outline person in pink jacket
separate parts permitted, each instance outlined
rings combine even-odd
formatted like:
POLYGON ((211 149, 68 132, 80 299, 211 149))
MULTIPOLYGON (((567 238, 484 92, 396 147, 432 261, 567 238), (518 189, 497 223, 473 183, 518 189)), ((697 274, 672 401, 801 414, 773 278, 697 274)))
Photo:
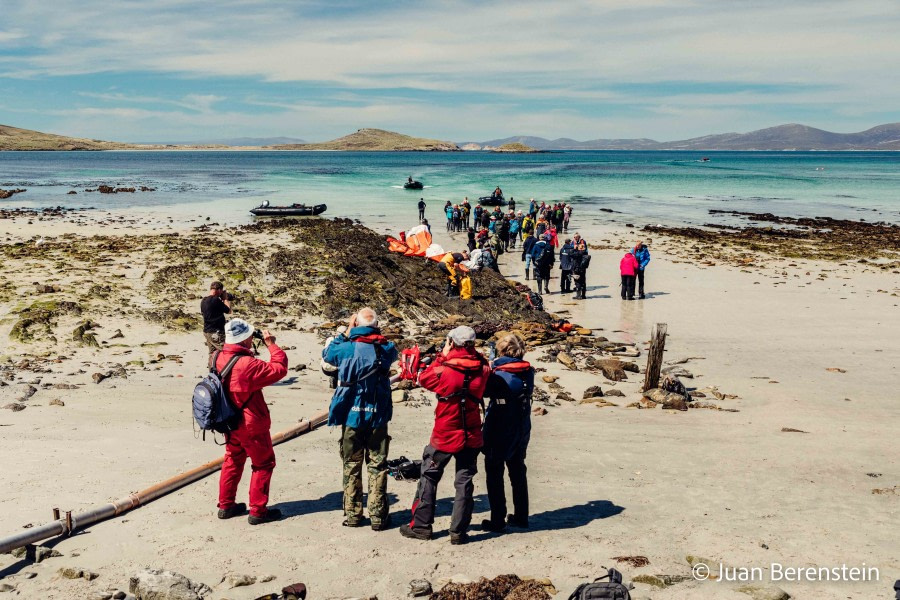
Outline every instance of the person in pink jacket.
POLYGON ((636 277, 636 273, 639 267, 639 264, 632 250, 628 250, 620 261, 621 287, 621 296, 623 300, 634 300, 636 277))

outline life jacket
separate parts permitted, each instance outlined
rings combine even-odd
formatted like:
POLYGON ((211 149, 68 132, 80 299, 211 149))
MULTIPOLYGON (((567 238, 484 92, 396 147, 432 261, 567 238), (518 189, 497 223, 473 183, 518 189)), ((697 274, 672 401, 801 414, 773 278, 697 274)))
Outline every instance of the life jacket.
POLYGON ((421 352, 419 346, 417 345, 412 348, 404 349, 400 354, 399 363, 401 379, 414 381, 418 378, 421 362, 421 352))
POLYGON ((519 361, 506 363, 501 365, 493 367, 495 371, 501 371, 513 373, 522 373, 527 371, 532 368, 531 364, 527 361, 521 360, 519 361))

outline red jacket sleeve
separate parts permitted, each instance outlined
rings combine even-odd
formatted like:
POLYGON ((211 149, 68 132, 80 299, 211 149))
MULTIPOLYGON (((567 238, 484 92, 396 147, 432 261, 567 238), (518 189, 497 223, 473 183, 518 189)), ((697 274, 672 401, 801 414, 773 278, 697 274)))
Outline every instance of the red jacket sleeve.
POLYGON ((270 361, 255 360, 248 367, 246 373, 247 380, 251 389, 261 389, 279 381, 287 374, 288 363, 286 354, 281 348, 274 344, 267 347, 270 353, 270 361))
POLYGON ((440 376, 443 370, 442 364, 445 358, 443 354, 439 353, 428 367, 420 373, 418 380, 418 384, 422 387, 430 391, 435 391, 440 384, 440 376))

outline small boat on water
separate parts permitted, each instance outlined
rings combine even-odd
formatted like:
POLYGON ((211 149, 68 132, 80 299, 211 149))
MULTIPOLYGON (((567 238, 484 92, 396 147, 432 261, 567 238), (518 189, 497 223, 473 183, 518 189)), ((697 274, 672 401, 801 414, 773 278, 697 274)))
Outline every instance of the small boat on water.
POLYGON ((403 187, 407 189, 419 190, 424 188, 423 182, 418 181, 407 181, 403 187))
POLYGON ((496 196, 494 195, 488 195, 490 196, 479 197, 479 203, 483 206, 505 206, 507 203, 503 195, 496 196))
POLYGON ((256 216, 316 216, 321 214, 327 210, 327 204, 322 204, 312 206, 301 204, 294 204, 286 206, 270 206, 268 201, 264 201, 260 206, 250 210, 250 213, 256 216))

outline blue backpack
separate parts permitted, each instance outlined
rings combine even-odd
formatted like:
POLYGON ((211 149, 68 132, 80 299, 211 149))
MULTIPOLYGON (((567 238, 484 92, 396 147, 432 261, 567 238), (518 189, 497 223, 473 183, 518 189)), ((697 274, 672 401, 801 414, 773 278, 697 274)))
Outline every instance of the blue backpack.
POLYGON ((221 373, 216 370, 216 364, 220 351, 216 351, 211 360, 210 372, 195 386, 192 399, 194 421, 203 433, 204 441, 206 430, 226 434, 236 429, 241 422, 242 412, 231 402, 226 393, 227 379, 234 365, 242 356, 236 355, 231 358, 221 373))

